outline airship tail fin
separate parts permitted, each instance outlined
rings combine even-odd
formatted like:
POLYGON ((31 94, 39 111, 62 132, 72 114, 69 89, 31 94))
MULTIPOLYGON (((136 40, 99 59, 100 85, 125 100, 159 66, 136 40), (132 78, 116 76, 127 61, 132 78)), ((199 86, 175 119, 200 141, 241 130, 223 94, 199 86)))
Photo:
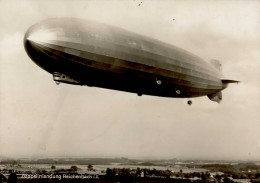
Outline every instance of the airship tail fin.
POLYGON ((239 83, 241 81, 231 80, 227 79, 223 79, 221 80, 223 84, 235 83, 239 83))
POLYGON ((215 59, 211 59, 210 61, 211 65, 213 65, 217 70, 221 71, 221 65, 220 61, 215 59))
POLYGON ((207 95, 209 99, 215 102, 220 103, 220 102, 222 99, 222 92, 221 91, 213 94, 211 94, 207 95))

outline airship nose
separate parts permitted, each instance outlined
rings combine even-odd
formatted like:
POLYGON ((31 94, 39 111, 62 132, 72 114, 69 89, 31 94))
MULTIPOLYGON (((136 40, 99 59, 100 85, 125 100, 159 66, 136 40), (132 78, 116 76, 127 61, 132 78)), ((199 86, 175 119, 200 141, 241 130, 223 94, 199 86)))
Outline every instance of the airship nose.
POLYGON ((24 37, 23 41, 24 47, 28 55, 30 54, 28 52, 29 42, 28 38, 30 33, 30 29, 28 30, 27 31, 24 37))
POLYGON ((39 28, 37 24, 36 24, 32 26, 31 26, 26 32, 24 36, 24 41, 23 39, 24 47, 28 55, 33 61, 32 54, 36 51, 38 50, 36 48, 35 45, 37 43, 35 39, 34 41, 32 38, 32 35, 38 34, 37 33, 39 30, 39 28))
POLYGON ((25 34, 24 37, 23 44, 24 42, 24 47, 28 55, 31 59, 34 62, 39 66, 45 70, 49 72, 53 72, 53 69, 54 63, 52 59, 46 52, 50 51, 48 47, 46 47, 51 40, 55 40, 56 38, 56 32, 54 31, 50 31, 50 30, 46 24, 43 24, 39 23, 41 24, 36 24, 29 28, 25 34))
POLYGON ((29 57, 35 62, 35 58, 34 60, 33 56, 36 50, 32 43, 29 39, 31 35, 34 31, 35 28, 34 27, 30 27, 27 31, 24 36, 23 42, 25 50, 29 57))
POLYGON ((55 31, 51 31, 48 29, 40 25, 38 25, 36 24, 28 29, 24 37, 24 46, 27 53, 31 50, 27 49, 31 47, 30 46, 42 45, 46 43, 49 43, 50 40, 55 40, 56 38, 56 33, 55 31))

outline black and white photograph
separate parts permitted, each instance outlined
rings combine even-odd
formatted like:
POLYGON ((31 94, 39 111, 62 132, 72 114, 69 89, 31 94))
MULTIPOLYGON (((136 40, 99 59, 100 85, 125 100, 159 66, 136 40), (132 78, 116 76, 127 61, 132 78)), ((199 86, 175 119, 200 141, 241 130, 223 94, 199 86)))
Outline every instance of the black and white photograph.
POLYGON ((260 0, 74 0, 0 0, 0 183, 66 183, 70 182, 113 183, 192 183, 260 183, 260 0))

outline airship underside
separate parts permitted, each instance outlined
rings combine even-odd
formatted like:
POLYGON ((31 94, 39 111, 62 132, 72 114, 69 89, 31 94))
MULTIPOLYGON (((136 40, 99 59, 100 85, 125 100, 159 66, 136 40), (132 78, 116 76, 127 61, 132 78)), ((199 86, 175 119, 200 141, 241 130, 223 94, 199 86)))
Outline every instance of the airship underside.
POLYGON ((198 57, 184 50, 169 44, 119 28, 89 21, 73 18, 57 18, 46 20, 32 26, 25 35, 24 40, 24 45, 28 54, 35 63, 48 72, 52 74, 54 81, 78 85, 85 85, 125 91, 134 93, 166 97, 175 97, 186 98, 203 96, 207 95, 212 100, 218 102, 222 99, 221 90, 225 89, 228 83, 237 82, 232 80, 221 80, 222 76, 217 68, 198 57))

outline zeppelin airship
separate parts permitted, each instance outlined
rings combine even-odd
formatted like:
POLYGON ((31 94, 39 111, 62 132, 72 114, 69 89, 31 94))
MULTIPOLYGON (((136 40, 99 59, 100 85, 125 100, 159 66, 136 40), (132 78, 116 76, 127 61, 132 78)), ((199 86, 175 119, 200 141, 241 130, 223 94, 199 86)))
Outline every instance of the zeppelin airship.
MULTIPOLYGON (((215 60, 208 62, 193 54, 185 50, 164 42, 120 28, 77 18, 54 18, 42 21, 30 27, 26 33, 24 39, 24 46, 27 53, 32 60, 41 68, 53 75, 53 79, 57 84, 62 83, 91 86, 135 93, 139 95, 148 95, 164 97, 187 98, 206 96, 211 100, 219 103, 222 99, 222 95, 221 91, 226 88, 229 83, 239 82, 234 80, 224 79, 220 72, 220 65, 219 61, 215 60)), ((192 101, 188 99, 188 104, 191 105, 192 101)))

